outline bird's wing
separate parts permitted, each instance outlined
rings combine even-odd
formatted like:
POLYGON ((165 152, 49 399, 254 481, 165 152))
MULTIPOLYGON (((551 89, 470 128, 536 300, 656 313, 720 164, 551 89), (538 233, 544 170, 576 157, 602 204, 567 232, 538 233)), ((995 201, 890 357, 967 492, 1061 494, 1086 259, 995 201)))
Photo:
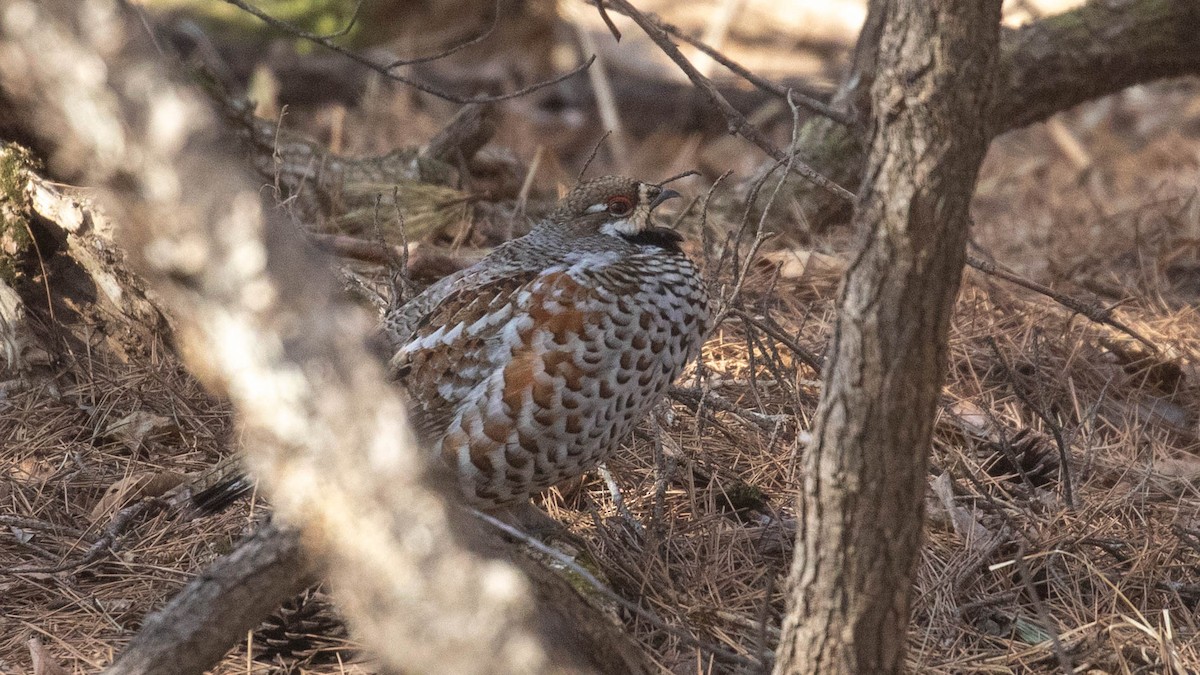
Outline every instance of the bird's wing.
POLYGON ((395 350, 399 350, 413 339, 418 329, 429 322, 433 314, 439 311, 453 296, 485 287, 494 283, 503 283, 506 278, 538 270, 543 266, 532 260, 523 261, 512 254, 519 239, 500 245, 479 263, 442 278, 400 306, 389 309, 382 318, 382 331, 395 350))
POLYGON ((451 421, 458 407, 471 391, 497 367, 492 347, 495 339, 513 317, 521 290, 539 276, 538 272, 524 271, 488 280, 484 283, 466 285, 443 295, 411 323, 408 342, 398 349, 390 364, 392 374, 408 393, 411 421, 419 437, 429 442, 439 438, 451 421))

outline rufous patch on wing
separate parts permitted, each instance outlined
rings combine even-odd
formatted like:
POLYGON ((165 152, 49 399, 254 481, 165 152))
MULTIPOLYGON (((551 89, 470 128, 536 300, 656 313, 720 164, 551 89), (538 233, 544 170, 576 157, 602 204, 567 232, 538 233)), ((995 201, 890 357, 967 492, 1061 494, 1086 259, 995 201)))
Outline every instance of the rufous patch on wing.
POLYGON ((460 448, 465 447, 469 442, 468 436, 460 430, 447 433, 442 440, 442 446, 441 453, 444 460, 451 466, 458 466, 458 455, 460 448))
POLYGON ((490 476, 496 470, 491 453, 497 449, 497 445, 486 437, 482 436, 471 439, 469 446, 469 454, 471 463, 480 471, 484 474, 490 476))
POLYGON ((523 406, 525 393, 532 387, 537 357, 531 350, 526 349, 514 354, 513 358, 505 367, 503 373, 504 386, 502 396, 502 400, 511 412, 515 414, 523 406))
POLYGON ((546 410, 553 409, 555 405, 555 398, 556 388, 553 380, 544 380, 542 381, 535 381, 532 394, 533 402, 539 407, 546 410))
POLYGON ((587 297, 590 291, 582 286, 566 272, 554 272, 543 277, 529 309, 529 314, 538 328, 547 331, 556 344, 567 344, 571 335, 580 335, 589 321, 598 318, 592 313, 579 309, 578 302, 581 298, 587 297), (554 299, 560 306, 552 309, 546 306, 547 295, 553 295, 554 299))
POLYGON ((507 420, 489 415, 483 422, 483 432, 488 438, 497 443, 505 443, 507 440, 512 430, 512 424, 507 420))
POLYGON ((579 391, 582 386, 583 370, 574 362, 574 353, 563 351, 554 351, 546 353, 543 357, 543 363, 546 374, 563 378, 569 391, 579 391))

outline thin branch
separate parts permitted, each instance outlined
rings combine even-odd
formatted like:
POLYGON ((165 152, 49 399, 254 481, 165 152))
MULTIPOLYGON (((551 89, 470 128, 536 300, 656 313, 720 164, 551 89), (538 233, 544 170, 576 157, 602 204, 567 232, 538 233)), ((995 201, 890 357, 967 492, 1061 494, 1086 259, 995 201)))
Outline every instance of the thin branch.
POLYGON ((1088 302, 1056 291, 1034 281, 1026 279, 1006 270, 991 262, 968 255, 966 261, 967 265, 984 273, 1004 280, 1044 296, 1096 323, 1107 325, 1144 344, 1155 353, 1159 353, 1160 349, 1146 338, 1125 324, 1113 317, 1115 306, 1106 308, 1094 302, 1088 302))
POLYGON ((582 182, 585 175, 588 169, 595 159, 602 145, 612 132, 612 129, 606 129, 602 136, 595 143, 589 155, 576 178, 576 182, 582 182))
POLYGON ((622 34, 609 15, 604 5, 604 0, 595 0, 595 6, 597 7, 600 17, 616 41, 621 42, 622 34))
POLYGON ((58 565, 42 567, 19 567, 0 571, 0 575, 35 574, 55 574, 81 568, 100 558, 104 553, 109 552, 117 540, 129 527, 135 518, 144 514, 154 512, 166 506, 166 502, 158 498, 150 498, 127 507, 118 512, 106 527, 101 537, 91 544, 87 550, 79 559, 64 562, 58 565))
POLYGON ((766 315, 762 317, 755 316, 744 310, 734 308, 731 313, 737 316, 747 323, 762 331, 768 336, 787 347, 792 352, 804 363, 819 374, 824 364, 824 357, 815 354, 798 343, 782 329, 774 319, 766 315))
POLYGON ((492 26, 479 35, 455 46, 438 53, 407 60, 397 60, 385 65, 376 62, 336 43, 327 37, 306 31, 270 15, 242 0, 224 0, 261 20, 268 25, 287 34, 307 40, 340 54, 389 79, 405 84, 423 92, 451 102, 462 104, 495 102, 520 97, 563 81, 589 68, 596 57, 592 56, 583 64, 560 76, 534 84, 510 93, 479 97, 464 97, 444 91, 425 83, 391 72, 398 67, 419 64, 443 58, 483 40, 494 30, 496 20, 494 16, 492 26))
MULTIPOLYGON (((332 33, 327 34, 321 37, 329 39, 347 36, 357 23, 363 4, 363 0, 357 0, 350 17, 343 28, 332 33)), ((493 19, 493 24, 485 31, 484 35, 491 32, 495 27, 495 19, 493 19)))
POLYGON ((1072 675, 1076 672, 1071 659, 1064 648, 1057 629, 1051 618, 1047 608, 1036 588, 1025 558, 1025 544, 1021 543, 1014 558, 1023 587, 1034 606, 1037 615, 1043 627, 1050 636, 1051 650, 1055 656, 1063 673, 1067 675, 1072 675))
MULTIPOLYGON (((674 61, 689 78, 727 118, 730 132, 739 134, 759 147, 779 162, 787 162, 789 171, 797 173, 839 198, 848 202, 856 199, 854 194, 818 173, 807 164, 773 146, 762 133, 726 100, 709 80, 697 71, 670 40, 668 33, 691 44, 754 84, 783 97, 790 102, 810 107, 811 99, 795 91, 780 87, 759 78, 706 45, 685 35, 678 28, 642 13, 625 0, 610 0, 616 10, 634 20, 666 55, 674 61)), ((1159 349, 1145 337, 1112 316, 1112 308, 1105 308, 1070 297, 1001 269, 992 263, 968 255, 966 264, 987 274, 1000 278, 1048 297, 1095 322, 1111 326, 1146 345, 1157 353, 1159 349)), ((837 111, 816 111, 844 124, 854 124, 854 119, 843 116, 839 119, 837 111)))
POLYGON ((0 525, 28 530, 37 530, 49 532, 55 535, 82 538, 86 535, 84 531, 64 525, 49 522, 38 519, 8 515, 0 515, 0 525))
POLYGON ((776 433, 781 425, 795 424, 795 416, 785 414, 766 414, 740 407, 711 390, 706 391, 700 388, 688 388, 673 386, 668 391, 669 396, 694 411, 699 411, 701 406, 706 404, 710 407, 722 412, 727 412, 751 424, 766 433, 771 434, 776 433))
POLYGON ((660 186, 666 185, 681 179, 692 176, 701 176, 700 172, 694 169, 689 169, 664 180, 659 183, 660 186))
POLYGON ((219 559, 191 581, 164 607, 148 615, 128 646, 123 650, 104 675, 158 675, 205 672, 283 601, 316 581, 319 576, 314 561, 302 551, 300 535, 295 531, 268 523, 238 544, 232 553, 219 559))
POLYGON ((764 664, 714 645, 704 643, 685 630, 667 623, 652 612, 628 600, 611 590, 590 572, 571 557, 533 537, 487 514, 477 511, 472 511, 477 518, 544 555, 550 557, 579 577, 606 598, 664 631, 670 633, 685 643, 710 653, 714 656, 738 665, 760 670, 764 664))
MULTIPOLYGON (((624 126, 616 102, 611 82, 604 59, 598 58, 588 73, 589 79, 601 122, 610 133, 606 137, 611 146, 612 156, 620 172, 626 174, 630 155, 629 147, 624 126)), ((580 19, 579 12, 572 12, 572 20, 582 51, 594 53, 598 51, 591 34, 580 19)))
MULTIPOLYGON (((703 41, 689 35, 678 27, 663 20, 656 15, 646 14, 647 19, 655 24, 664 32, 692 46, 722 65, 760 90, 783 99, 787 98, 788 88, 761 77, 703 41)), ((799 92, 792 92, 794 101, 814 112, 846 126, 853 126, 858 122, 854 115, 838 110, 815 98, 799 92)), ((601 10, 602 16, 607 17, 599 0, 586 0, 601 10)), ((619 13, 625 14, 624 8, 616 8, 619 13)))
MULTIPOLYGON (((773 145, 759 129, 754 125, 723 96, 708 78, 699 73, 670 39, 666 31, 626 0, 611 0, 614 7, 633 20, 662 51, 675 63, 726 118, 729 133, 741 135, 778 161, 785 162, 790 159, 783 151, 773 145)), ((792 159, 789 169, 820 187, 847 202, 851 202, 856 198, 853 193, 827 178, 799 159, 792 159)))
POLYGON ((988 337, 987 341, 1006 378, 1011 385, 1014 395, 1040 419, 1051 432, 1059 452, 1059 472, 1062 483, 1064 500, 1069 508, 1075 509, 1074 493, 1069 461, 1069 452, 1061 424, 1056 420, 1039 405, 1032 401, 1025 390, 1018 382, 994 337, 988 337))
MULTIPOLYGON (((365 262, 383 265, 389 263, 393 256, 387 251, 388 245, 382 244, 377 240, 365 239, 339 234, 311 233, 306 235, 309 241, 318 249, 335 255, 365 262)), ((392 247, 398 256, 397 247, 392 247)))

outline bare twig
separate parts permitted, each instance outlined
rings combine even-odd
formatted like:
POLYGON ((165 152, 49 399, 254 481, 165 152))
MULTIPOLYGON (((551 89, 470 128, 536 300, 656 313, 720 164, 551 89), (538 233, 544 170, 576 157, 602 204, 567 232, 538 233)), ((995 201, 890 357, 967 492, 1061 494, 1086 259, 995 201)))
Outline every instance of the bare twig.
POLYGON ((784 331, 773 318, 767 315, 756 316, 740 308, 734 308, 732 313, 769 336, 789 349, 804 363, 820 374, 824 362, 824 358, 803 347, 784 331))
POLYGON ((515 539, 544 555, 549 556, 585 581, 604 597, 686 643, 707 652, 723 660, 749 668, 761 669, 763 664, 720 647, 702 642, 686 630, 668 624, 652 612, 628 600, 611 590, 591 573, 566 554, 487 514, 476 511, 474 513, 479 519, 515 539))
POLYGON ((495 102, 520 97, 569 78, 590 67, 596 57, 592 56, 583 64, 560 76, 531 85, 513 92, 491 96, 465 97, 441 90, 428 84, 393 72, 395 68, 423 63, 443 58, 485 39, 493 30, 495 23, 481 34, 455 46, 434 54, 406 60, 396 60, 386 64, 381 64, 339 45, 327 37, 309 32, 274 17, 242 0, 224 0, 261 20, 273 28, 314 43, 344 56, 389 79, 405 84, 425 93, 453 102, 462 104, 495 102))
POLYGON ((796 420, 793 415, 783 414, 765 414, 737 406, 720 395, 710 390, 706 391, 696 388, 687 388, 672 386, 668 393, 671 398, 682 403, 694 411, 699 410, 701 403, 706 404, 719 411, 730 413, 769 434, 776 433, 781 425, 787 425, 794 424, 796 420))
POLYGON ((754 183, 746 199, 741 225, 717 265, 718 270, 723 267, 727 259, 731 262, 733 274, 732 287, 722 298, 714 315, 712 326, 719 326, 737 305, 742 289, 758 251, 771 235, 764 231, 766 219, 774 204, 786 179, 786 174, 797 160, 795 150, 798 145, 800 124, 797 106, 789 98, 789 103, 793 118, 792 135, 789 152, 780 159, 754 183), (744 259, 739 258, 742 240, 750 225, 750 217, 753 205, 757 202, 759 193, 776 169, 782 166, 785 174, 780 178, 762 210, 755 236, 744 259))
POLYGON ((1122 322, 1113 317, 1114 307, 1105 308, 1094 302, 1088 302, 1056 291, 1036 282, 1022 277, 1004 269, 991 262, 967 255, 966 264, 984 273, 1004 280, 1042 295, 1083 316, 1094 322, 1113 327, 1147 346, 1156 353, 1160 351, 1158 347, 1146 338, 1122 322))
MULTIPOLYGON (((618 109, 604 58, 595 56, 596 60, 588 72, 588 76, 602 124, 611 133, 604 136, 610 144, 613 157, 621 172, 625 174, 628 163, 629 153, 626 135, 618 109)), ((566 9, 566 13, 574 27, 582 53, 596 54, 598 50, 592 35, 582 20, 584 8, 571 4, 566 9)))
POLYGON ((0 515, 0 525, 19 528, 26 530, 37 530, 49 532, 58 535, 63 535, 76 538, 81 538, 85 536, 84 531, 76 528, 32 518, 8 515, 0 515))
POLYGON ((105 528, 103 533, 85 552, 79 559, 65 562, 55 566, 37 567, 19 567, 0 571, 0 575, 35 574, 55 574, 83 567, 98 559, 107 552, 112 552, 112 547, 137 517, 155 512, 166 506, 166 502, 158 498, 152 498, 138 502, 119 511, 105 528))
MULTIPOLYGON (((807 97, 765 81, 696 40, 691 39, 678 29, 639 11, 626 0, 611 0, 613 7, 636 22, 646 33, 727 118, 730 132, 740 134, 781 163, 787 163, 788 170, 797 173, 845 201, 854 201, 854 194, 818 173, 811 167, 795 158, 795 152, 785 153, 772 145, 765 136, 725 99, 710 81, 696 70, 669 39, 668 33, 693 45, 755 84, 784 97, 790 105, 799 104, 811 108, 812 101, 807 97)), ((968 255, 966 264, 987 274, 1000 278, 1048 297, 1095 322, 1111 326, 1145 344, 1157 353, 1159 349, 1146 338, 1112 316, 1112 308, 1105 308, 1070 297, 1001 269, 992 263, 968 255)), ((844 124, 854 124, 854 119, 827 108, 818 112, 844 124)))
POLYGON ((609 15, 604 5, 604 0, 596 0, 595 3, 601 18, 617 42, 621 41, 622 34, 609 15))
POLYGON ((602 145, 612 132, 611 128, 606 130, 593 146, 589 155, 576 178, 576 182, 581 182, 588 169, 595 159, 602 145))
POLYGON ((1069 508, 1075 508, 1073 485, 1071 477, 1068 450, 1061 424, 1027 396, 1023 388, 1016 380, 1012 370, 994 338, 989 336, 988 343, 994 355, 1004 372, 1007 380, 1011 383, 1013 391, 1017 398, 1041 419, 1050 430, 1055 440, 1060 456, 1060 476, 1063 486, 1063 494, 1064 500, 1069 508))
MULTIPOLYGON (((690 36, 685 31, 653 14, 645 14, 646 19, 654 24, 665 33, 692 46, 713 60, 722 65, 760 90, 786 100, 788 89, 759 76, 701 40, 690 36)), ((853 126, 857 121, 854 116, 838 110, 823 102, 806 94, 795 92, 793 96, 796 102, 814 112, 847 126, 853 126)), ((617 11, 633 18, 623 7, 616 6, 617 11)), ((591 3, 599 6, 599 0, 586 0, 591 3)))
POLYGON ((538 144, 517 196, 515 212, 517 216, 509 221, 508 239, 512 237, 512 231, 513 221, 522 219, 525 217, 529 196, 532 190, 536 176, 539 170, 545 154, 545 145, 538 144))
MULTIPOLYGON (((788 157, 783 151, 773 145, 759 129, 755 126, 720 93, 709 79, 700 74, 682 54, 664 30, 626 0, 612 0, 613 6, 631 18, 688 77, 726 118, 730 134, 739 134, 756 145, 770 156, 781 162, 787 161, 788 157)), ((820 187, 848 202, 854 200, 854 194, 819 173, 809 165, 795 158, 790 165, 791 170, 820 187)))
POLYGON ((105 671, 106 675, 141 675, 196 672, 206 670, 284 600, 318 580, 315 564, 301 551, 300 538, 295 531, 267 524, 239 544, 233 553, 220 559, 192 581, 164 607, 146 617, 141 628, 113 665, 105 671))
MULTIPOLYGON (((139 257, 140 269, 181 327, 175 336, 198 376, 239 410, 249 462, 281 518, 304 527, 303 546, 316 565, 327 572, 351 625, 380 660, 380 668, 395 672, 547 672, 555 668, 591 671, 585 630, 566 636, 560 625, 542 623, 530 582, 516 568, 482 550, 482 538, 472 535, 474 524, 445 498, 454 486, 419 448, 407 424, 405 406, 368 348, 370 317, 339 298, 327 267, 306 250, 280 212, 263 204, 261 191, 207 102, 187 82, 175 81, 139 32, 131 29, 127 5, 116 0, 22 3, 28 22, 0 21, 5 57, 27 65, 19 75, 0 67, 0 85, 7 101, 45 142, 48 162, 76 162, 88 183, 103 188, 107 205, 122 214, 129 250, 139 257), (104 65, 98 70, 72 67, 79 61, 104 65), (28 85, 15 90, 14 76, 28 85)), ((126 510, 108 528, 111 539, 134 514, 126 510)), ((0 0, 9 15, 16 4, 0 0)))
POLYGON ((386 264, 392 259, 386 249, 387 245, 373 239, 364 239, 345 235, 321 233, 310 233, 305 236, 320 250, 339 256, 376 264, 386 264))
POLYGON ((694 169, 689 169, 664 180, 659 183, 660 186, 668 184, 687 177, 701 175, 700 172, 694 169))
POLYGON ((1014 559, 1026 593, 1033 604, 1042 627, 1050 634, 1051 647, 1062 671, 1066 675, 1073 675, 1076 671, 1069 656, 1064 647, 1046 606, 1037 591, 1025 559, 1025 545, 1021 543, 1014 559))
POLYGON ((639 536, 644 535, 645 529, 629 510, 627 506, 622 492, 614 477, 604 462, 597 467, 597 472, 605 483, 609 491, 615 507, 622 520, 639 536))

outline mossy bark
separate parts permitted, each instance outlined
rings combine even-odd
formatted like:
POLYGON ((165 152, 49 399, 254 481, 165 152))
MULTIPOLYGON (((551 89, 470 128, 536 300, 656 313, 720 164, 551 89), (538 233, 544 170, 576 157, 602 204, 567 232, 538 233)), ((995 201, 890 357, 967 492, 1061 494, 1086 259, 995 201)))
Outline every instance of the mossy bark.
POLYGON ((784 620, 774 673, 897 673, 903 670, 912 583, 919 557, 930 438, 947 360, 949 322, 962 275, 971 196, 989 138, 985 118, 998 51, 1000 0, 965 3, 894 0, 888 4, 880 47, 878 75, 871 88, 872 118, 864 182, 855 205, 854 224, 862 239, 839 296, 839 317, 829 347, 822 394, 804 462, 803 483, 797 505, 799 532, 789 583, 789 610, 784 620))
MULTIPOLYGON (((1163 78, 1200 73, 1200 4, 1192 0, 1136 0, 1118 3, 1090 2, 1074 10, 1048 17, 1002 35, 993 103, 985 113, 990 137, 1040 121, 1083 102, 1114 93, 1133 85, 1163 78)), ((823 119, 813 118, 803 127, 798 154, 815 168, 847 189, 858 190, 864 165, 864 140, 860 132, 823 119)), ((849 221, 849 205, 802 179, 791 176, 789 193, 800 216, 793 221, 787 209, 789 221, 772 223, 771 229, 804 238, 808 232, 818 232, 849 221)), ((841 91, 863 92, 862 83, 875 73, 856 69, 863 80, 852 79, 841 91)), ((859 53, 870 48, 860 38, 859 53)), ((873 4, 867 21, 877 13, 873 4)))

